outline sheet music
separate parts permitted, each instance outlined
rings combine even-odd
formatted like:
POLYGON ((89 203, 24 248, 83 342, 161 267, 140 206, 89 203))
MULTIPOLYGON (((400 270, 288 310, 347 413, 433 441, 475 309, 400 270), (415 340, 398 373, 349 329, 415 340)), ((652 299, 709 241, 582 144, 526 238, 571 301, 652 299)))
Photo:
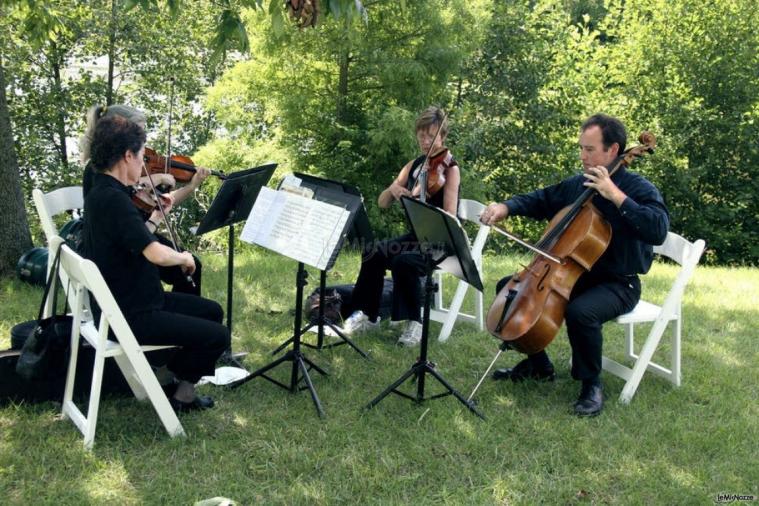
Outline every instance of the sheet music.
POLYGON ((241 239, 252 244, 256 244, 318 269, 325 270, 335 250, 350 215, 349 211, 337 206, 285 192, 262 187, 241 234, 241 239))

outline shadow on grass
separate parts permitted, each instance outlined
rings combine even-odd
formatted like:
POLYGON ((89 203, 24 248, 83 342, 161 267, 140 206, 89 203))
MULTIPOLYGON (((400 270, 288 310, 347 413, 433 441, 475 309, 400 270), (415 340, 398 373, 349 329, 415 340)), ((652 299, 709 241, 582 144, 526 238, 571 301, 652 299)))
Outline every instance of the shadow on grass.
MULTIPOLYGON (((720 491, 756 494, 757 474, 754 447, 758 428, 755 330, 757 312, 751 298, 730 291, 714 293, 714 282, 698 272, 685 294, 682 388, 676 388, 661 378, 646 374, 630 406, 615 402, 624 382, 605 373, 606 409, 595 419, 577 419, 570 412, 580 386, 569 376, 569 346, 563 330, 548 349, 559 376, 555 383, 514 383, 486 380, 476 398, 488 420, 481 421, 450 397, 418 404, 391 394, 370 412, 361 409, 417 359, 418 349, 398 348, 390 330, 356 337, 357 344, 372 354, 368 362, 346 346, 305 353, 331 374, 313 378, 328 417, 318 419, 307 391, 291 394, 260 378, 234 390, 204 385, 203 392, 215 396, 217 408, 181 417, 189 438, 170 440, 150 407, 128 398, 103 400, 94 453, 84 452, 79 434, 70 422, 57 421, 53 405, 0 409, 0 484, 12 502, 103 503, 187 503, 214 496, 230 497, 244 504, 399 503, 405 502, 470 504, 595 503, 707 503, 720 491)), ((271 361, 270 351, 292 334, 295 262, 259 260, 265 255, 240 255, 235 300, 235 348, 251 352, 244 362, 253 369, 271 361)), ((431 338, 429 356, 448 381, 467 397, 497 350, 498 341, 469 325, 459 324, 446 344, 431 338)), ((655 303, 671 281, 669 269, 655 269, 646 278, 644 291, 655 303)), ((205 294, 225 294, 226 273, 212 260, 204 285, 205 294)), ((486 262, 486 306, 500 272, 516 262, 486 262)), ((610 355, 621 349, 621 327, 609 324, 605 331, 610 355)), ((344 276, 330 281, 350 282, 356 274, 355 258, 346 258, 339 267, 344 276)), ((514 365, 522 357, 508 351, 496 366, 514 365)), ((745 277, 743 272, 718 271, 712 278, 745 277)), ((282 367, 277 376, 288 381, 289 369, 282 367)), ((440 325, 433 324, 431 336, 436 336, 440 325)))

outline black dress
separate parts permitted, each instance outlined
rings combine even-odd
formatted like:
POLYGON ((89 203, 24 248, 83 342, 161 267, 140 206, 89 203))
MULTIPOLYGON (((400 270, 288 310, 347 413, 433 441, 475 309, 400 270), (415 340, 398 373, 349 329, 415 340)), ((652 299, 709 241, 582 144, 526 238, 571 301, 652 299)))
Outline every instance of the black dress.
MULTIPOLYGON (((392 321, 410 320, 421 322, 422 295, 419 278, 425 274, 425 260, 419 250, 419 244, 414 234, 410 232, 399 237, 377 242, 366 248, 363 254, 361 268, 351 298, 353 309, 363 311, 373 322, 378 317, 386 269, 390 269, 393 281, 393 288, 391 317, 392 321)), ((410 192, 416 183, 418 175, 417 170, 426 158, 422 156, 413 161, 406 186, 410 192)), ((443 209, 445 187, 426 201, 430 204, 443 209)))
MULTIPOLYGON (((189 283, 186 276, 179 267, 158 267, 160 277, 161 281, 172 286, 172 291, 197 295, 201 295, 201 277, 202 265, 200 259, 193 254, 196 266, 196 270, 191 276, 193 283, 189 283)), ((96 173, 93 169, 89 161, 85 167, 83 178, 83 195, 85 200, 93 186, 96 173)), ((168 247, 173 247, 171 241, 163 235, 154 232, 155 240, 168 247)), ((138 211, 143 219, 143 223, 149 219, 150 215, 138 209, 138 211)), ((185 250, 179 247, 179 251, 185 251, 185 250)))
MULTIPOLYGON (((131 201, 129 189, 113 177, 103 174, 93 174, 92 186, 85 199, 85 219, 83 229, 83 256, 96 264, 139 343, 147 344, 180 346, 168 363, 168 367, 179 379, 195 383, 204 375, 213 375, 216 361, 230 345, 229 329, 222 325, 223 311, 219 303, 194 295, 179 293, 164 293, 158 267, 148 261, 142 251, 157 239, 145 227, 143 218, 131 201)), ((94 318, 99 319, 100 309, 93 303, 94 318)))

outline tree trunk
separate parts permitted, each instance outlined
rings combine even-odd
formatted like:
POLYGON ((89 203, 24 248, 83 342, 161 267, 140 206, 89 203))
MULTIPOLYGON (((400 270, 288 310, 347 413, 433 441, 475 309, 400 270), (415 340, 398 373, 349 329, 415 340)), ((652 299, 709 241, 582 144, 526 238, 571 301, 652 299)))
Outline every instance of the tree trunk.
POLYGON ((61 67, 62 61, 56 44, 52 44, 51 60, 54 84, 54 95, 58 104, 58 112, 56 116, 56 134, 58 138, 57 145, 59 153, 59 157, 64 173, 68 173, 68 160, 66 130, 66 111, 64 106, 67 102, 64 96, 61 78, 61 67))
POLYGON ((342 48, 339 54, 339 73, 338 90, 336 104, 336 118, 339 123, 347 123, 348 119, 347 103, 348 93, 349 52, 347 48, 342 48))
POLYGON ((10 120, 10 113, 6 99, 6 87, 2 57, 0 53, 0 193, 5 197, 0 200, 0 259, 0 276, 13 273, 18 260, 22 253, 32 246, 23 195, 19 178, 19 172, 10 120))
POLYGON ((111 0, 111 17, 109 29, 108 64, 106 99, 106 105, 109 106, 113 104, 113 91, 114 69, 115 50, 116 40, 116 4, 117 0, 111 0))

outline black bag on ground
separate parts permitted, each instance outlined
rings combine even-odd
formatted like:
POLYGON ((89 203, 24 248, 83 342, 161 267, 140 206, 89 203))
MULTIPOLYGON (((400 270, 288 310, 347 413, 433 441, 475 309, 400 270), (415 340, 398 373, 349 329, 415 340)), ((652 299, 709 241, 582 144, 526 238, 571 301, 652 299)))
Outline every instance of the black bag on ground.
MULTIPOLYGON (((62 402, 66 378, 64 370, 60 376, 28 380, 23 378, 16 373, 16 366, 21 352, 17 350, 5 350, 0 352, 0 407, 12 402, 18 403, 23 402, 32 403, 49 401, 62 402)), ((95 355, 95 350, 90 345, 80 345, 75 376, 74 389, 74 399, 78 401, 85 401, 89 397, 91 385, 95 355)), ((131 390, 115 360, 105 360, 101 390, 101 397, 131 397, 131 390)), ((174 350, 168 349, 162 349, 145 353, 148 362, 155 367, 165 364, 174 350)))
POLYGON ((83 229, 83 218, 74 218, 62 226, 59 234, 70 248, 81 255, 83 248, 83 237, 82 233, 83 229))
POLYGON ((11 350, 21 350, 26 340, 37 325, 37 320, 30 320, 14 325, 11 329, 11 350))
MULTIPOLYGON (((325 308, 325 316, 338 325, 342 325, 342 320, 350 316, 354 310, 352 302, 352 295, 355 284, 345 284, 326 287, 325 308), (338 314, 339 318, 335 319, 338 314)), ((382 319, 389 319, 392 311, 392 299, 393 283, 392 279, 385 278, 380 302, 379 315, 382 319)), ((318 319, 319 303, 319 287, 311 293, 304 306, 306 318, 313 323, 318 319)))
MULTIPOLYGON (((324 307, 324 316, 333 323, 340 326, 342 325, 343 318, 341 314, 342 300, 341 294, 333 288, 328 288, 325 290, 324 307)), ((312 323, 318 321, 320 301, 320 291, 318 289, 306 299, 305 308, 306 318, 312 323)))
POLYGON ((22 347, 21 353, 16 364, 16 371, 22 377, 28 380, 65 376, 68 351, 72 326, 72 317, 65 314, 65 303, 63 314, 57 314, 58 273, 60 264, 60 249, 59 249, 48 277, 47 283, 38 314, 37 324, 32 328, 22 347), (51 289, 53 287, 53 315, 43 319, 45 305, 51 289))

